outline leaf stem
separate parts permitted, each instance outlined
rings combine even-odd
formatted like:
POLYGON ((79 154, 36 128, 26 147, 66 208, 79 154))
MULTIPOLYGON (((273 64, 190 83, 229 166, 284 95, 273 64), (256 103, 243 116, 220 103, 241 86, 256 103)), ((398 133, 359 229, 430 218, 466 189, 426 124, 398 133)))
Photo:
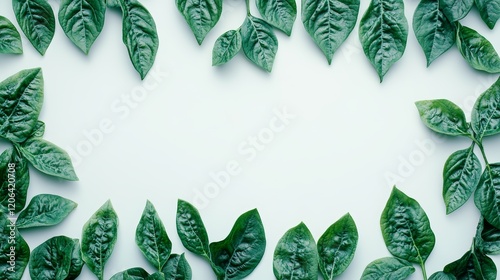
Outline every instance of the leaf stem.
POLYGON ((252 15, 251 14, 250 9, 250 2, 249 0, 245 0, 246 4, 247 17, 248 16, 252 15))
POLYGON ((421 259, 420 265, 422 272, 424 280, 428 280, 428 279, 425 266, 424 262, 421 259))

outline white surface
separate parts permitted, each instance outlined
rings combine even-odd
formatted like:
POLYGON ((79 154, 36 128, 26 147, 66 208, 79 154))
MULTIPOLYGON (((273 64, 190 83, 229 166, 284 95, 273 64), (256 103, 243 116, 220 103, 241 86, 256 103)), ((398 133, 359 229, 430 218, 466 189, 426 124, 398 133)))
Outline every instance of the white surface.
MULTIPOLYGON (((147 198, 153 202, 164 222, 176 253, 185 252, 175 230, 176 200, 180 198, 194 203, 194 195, 211 182, 210 173, 223 171, 231 160, 238 162, 242 171, 200 211, 212 242, 224 239, 239 214, 258 207, 266 230, 267 248, 262 262, 247 279, 273 279, 272 258, 275 245, 286 230, 304 221, 317 240, 327 227, 347 212, 351 213, 358 227, 360 237, 356 255, 350 267, 339 279, 359 279, 365 266, 374 259, 389 256, 380 233, 379 219, 393 185, 384 178, 391 172, 404 178, 397 186, 408 195, 418 200, 427 213, 436 236, 436 246, 427 263, 429 275, 462 256, 470 246, 478 218, 478 212, 471 200, 456 213, 446 216, 441 196, 442 184, 441 172, 446 159, 452 152, 469 146, 468 140, 446 138, 440 141, 420 121, 414 104, 416 100, 446 98, 461 106, 468 116, 475 97, 493 83, 497 76, 480 73, 470 69, 455 47, 427 68, 424 55, 411 29, 411 20, 417 1, 407 1, 406 12, 410 27, 407 49, 402 59, 392 67, 382 83, 361 50, 356 29, 335 56, 330 67, 297 18, 291 38, 278 31, 279 49, 272 74, 268 74, 251 64, 242 53, 224 67, 211 67, 211 49, 216 38, 227 30, 237 28, 245 17, 244 1, 230 0, 225 2, 223 15, 218 25, 210 32, 202 46, 198 46, 191 32, 172 1, 143 0, 143 4, 152 12, 158 28, 160 45, 153 72, 157 72, 158 84, 147 91, 144 99, 129 106, 122 100, 146 85, 132 67, 121 39, 121 20, 118 11, 107 11, 104 30, 87 56, 74 47, 57 24, 55 37, 45 56, 40 57, 23 34, 24 56, 0 56, 0 80, 26 68, 42 67, 45 81, 45 98, 41 118, 47 125, 45 138, 70 151, 87 141, 85 134, 98 128, 101 121, 108 120, 113 128, 80 160, 74 159, 80 182, 57 181, 32 170, 29 197, 42 193, 55 193, 79 202, 79 206, 63 223, 55 227, 22 232, 32 249, 51 236, 60 235, 80 238, 82 225, 109 197, 120 219, 118 243, 106 267, 105 278, 130 267, 143 266, 149 271, 154 271, 144 260, 134 241, 135 230, 147 198), (238 148, 269 126, 275 111, 285 109, 296 117, 251 159, 238 148), (416 158, 410 170, 398 170, 411 156, 416 158), (428 150, 424 151, 416 142, 427 142, 428 150)), ((483 33, 496 46, 500 46, 499 28, 492 32, 481 22, 476 10, 463 23, 483 33)), ((188 251, 186 255, 192 267, 194 279, 215 279, 208 264, 188 251)), ((500 161, 497 136, 489 141, 486 148, 491 162, 500 161)), ((1 1, 0 12, 17 26, 10 1, 1 1)), ((80 279, 93 279, 90 271, 85 267, 80 279)), ((367 9, 368 1, 362 1, 360 16, 367 9)), ((410 279, 422 279, 419 270, 410 279)), ((56 12, 59 4, 51 1, 56 12)), ((154 74, 146 78, 154 83, 154 74)), ((258 15, 252 1, 252 11, 258 15)), ((493 259, 500 266, 500 258, 493 259)))

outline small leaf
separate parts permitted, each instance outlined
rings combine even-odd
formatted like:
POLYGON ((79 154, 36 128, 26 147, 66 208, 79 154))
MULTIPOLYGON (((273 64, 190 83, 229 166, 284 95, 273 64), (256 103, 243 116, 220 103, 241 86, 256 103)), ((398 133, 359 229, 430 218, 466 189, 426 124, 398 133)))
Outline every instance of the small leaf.
POLYGON ((299 225, 287 231, 279 241, 274 252, 273 267, 274 274, 278 280, 318 280, 318 266, 319 262, 316 244, 311 233, 305 224, 301 223, 299 225))
POLYGON ((186 249, 208 260, 210 259, 210 253, 208 237, 205 227, 198 211, 194 206, 187 202, 182 200, 178 200, 176 220, 177 231, 182 243, 186 249))
POLYGON ((476 206, 487 221, 495 227, 500 228, 500 166, 499 162, 494 164, 490 164, 490 168, 486 168, 486 169, 483 173, 475 193, 474 199, 476 206))
POLYGON ((469 135, 467 122, 463 111, 456 105, 450 101, 443 99, 436 100, 432 100, 418 101, 415 103, 420 115, 421 120, 427 127, 436 132, 439 133, 452 136, 469 135))
POLYGON ((415 272, 415 268, 407 261, 396 258, 390 257, 378 259, 369 264, 365 269, 361 277, 361 280, 380 280, 405 279, 409 276, 415 272))
POLYGON ((34 249, 31 254, 31 260, 29 264, 29 271, 32 280, 54 280, 67 279, 71 265, 74 242, 71 238, 64 236, 57 236, 49 239, 34 249))
POLYGON ((479 96, 474 105, 471 115, 471 126, 473 130, 476 134, 476 139, 481 142, 483 137, 493 135, 500 133, 500 78, 494 84, 483 93, 479 96))
POLYGON ((172 254, 163 268, 162 271, 165 277, 165 280, 192 280, 192 272, 191 268, 184 255, 184 254, 179 255, 175 254, 172 254))
POLYGON ((337 50, 348 37, 354 28, 358 17, 360 2, 359 0, 302 0, 302 12, 301 16, 304 27, 327 58, 330 65, 334 54, 337 50))
POLYGON ((185 19, 192 31, 199 45, 201 45, 204 39, 211 29, 215 26, 219 19, 222 13, 222 0, 175 0, 178 9, 185 19))
POLYGON ((440 271, 433 274, 429 277, 429 280, 456 280, 456 278, 453 274, 442 272, 444 271, 440 271))
POLYGON ((103 280, 105 265, 112 253, 117 239, 118 218, 114 210, 110 201, 108 200, 101 208, 96 211, 83 227, 82 240, 82 257, 88 268, 97 276, 99 280, 103 280))
POLYGON ((329 227, 323 235, 319 238, 318 243, 319 265, 319 269, 324 279, 330 280, 344 272, 350 264, 354 256, 356 250, 358 239, 358 233, 356 225, 350 214, 346 214, 340 219, 329 227))
POLYGON ((478 227, 476 235, 476 248, 483 252, 484 254, 491 255, 500 255, 500 229, 496 228, 489 223, 483 218, 481 218, 478 227))
POLYGON ((292 30, 294 22, 296 18, 297 12, 297 8, 295 0, 256 0, 256 5, 258 9, 264 20, 282 31, 290 37, 292 30))
POLYGON ((37 138, 33 138, 24 143, 19 148, 22 155, 38 170, 48 175, 53 176, 72 181, 77 181, 78 179, 73 167, 70 156, 63 150, 57 146, 45 140, 37 138))
POLYGON ((145 269, 138 267, 134 267, 136 268, 131 268, 121 272, 117 273, 110 278, 110 280, 144 280, 149 276, 148 272, 144 270, 145 269))
POLYGON ((212 55, 212 65, 215 66, 224 64, 229 61, 240 51, 242 44, 242 40, 240 32, 233 30, 229 30, 220 36, 216 41, 213 48, 212 55))
POLYGON ((15 15, 21 29, 34 47, 42 55, 44 55, 52 40, 55 32, 55 18, 54 13, 49 3, 45 0, 12 0, 12 4, 15 15))
POLYGON ((489 41, 473 29, 458 24, 457 38, 456 42, 459 50, 465 60, 472 68, 490 73, 500 73, 500 58, 493 46, 489 41))
POLYGON ((20 35, 16 28, 11 21, 4 17, 0 15, 0 53, 7 54, 22 54, 23 52, 22 43, 20 35))
POLYGON ((453 22, 463 19, 470 11, 472 9, 474 2, 474 0, 439 0, 439 4, 443 12, 450 21, 453 22))
POLYGON ((0 198, 0 211, 4 211, 6 213, 12 212, 16 213, 22 210, 26 206, 27 195, 30 179, 28 165, 25 159, 21 157, 16 149, 9 148, 0 155, 0 177, 3 181, 0 185, 0 193, 3 194, 0 198))
POLYGON ((487 25, 490 29, 493 29, 496 23, 500 17, 500 0, 475 0, 476 7, 478 8, 480 15, 482 19, 487 25))
POLYGON ((33 197, 27 207, 19 215, 17 219, 16 225, 19 229, 46 226, 50 226, 58 224, 64 220, 77 206, 77 204, 70 200, 56 195, 46 194, 40 194, 33 197))
POLYGON ((0 212, 0 279, 5 280, 17 280, 21 279, 28 264, 30 256, 30 248, 26 242, 17 230, 13 219, 8 219, 4 213, 0 212))
POLYGON ((271 26, 263 20, 248 14, 241 28, 242 45, 245 55, 255 64, 268 72, 271 72, 276 54, 278 49, 278 41, 271 26))

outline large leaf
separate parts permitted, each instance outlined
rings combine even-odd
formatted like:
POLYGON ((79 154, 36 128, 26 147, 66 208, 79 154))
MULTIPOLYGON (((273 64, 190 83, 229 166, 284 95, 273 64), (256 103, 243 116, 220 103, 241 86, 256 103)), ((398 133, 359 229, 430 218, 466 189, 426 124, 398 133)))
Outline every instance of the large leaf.
POLYGON ((177 231, 182 243, 186 249, 209 260, 210 256, 209 242, 208 235, 198 210, 194 206, 187 202, 182 200, 178 200, 176 220, 177 231))
POLYGON ((16 28, 11 21, 4 17, 0 15, 0 53, 7 54, 22 54, 23 52, 22 43, 20 35, 16 28))
POLYGON ((28 228, 44 226, 50 226, 58 224, 61 222, 77 207, 77 203, 57 195, 47 194, 39 194, 32 198, 28 206, 19 215, 17 219, 16 226, 21 229, 24 228, 28 228))
POLYGON ((302 0, 302 11, 301 16, 304 27, 325 55, 329 64, 331 63, 334 53, 347 38, 354 28, 358 17, 360 2, 359 0, 302 0))
POLYGON ((250 15, 248 15, 241 27, 242 45, 243 50, 246 56, 255 64, 268 72, 271 72, 276 54, 278 49, 278 41, 271 26, 263 20, 250 15))
POLYGON ((178 9, 185 19, 195 36, 197 43, 201 45, 204 39, 210 30, 215 26, 219 19, 222 13, 222 0, 175 0, 178 9))
POLYGON ((45 0, 12 0, 12 4, 15 15, 21 29, 38 52, 42 55, 44 55, 51 42, 55 32, 55 18, 54 13, 49 3, 45 0))
POLYGON ((68 278, 72 261, 72 256, 74 245, 74 240, 65 236, 57 236, 49 239, 34 249, 31 254, 31 260, 29 264, 29 271, 32 280, 63 280, 68 278))
POLYGON ((477 70, 484 71, 490 73, 500 73, 500 58, 493 46, 487 39, 474 30, 465 26, 458 24, 458 28, 456 42, 459 50, 463 57, 470 66, 477 70))
POLYGON ((8 219, 4 213, 0 212, 0 279, 5 280, 17 280, 21 279, 28 264, 30 256, 30 248, 26 242, 17 230, 14 219, 8 219))
POLYGON ((469 13, 473 6, 474 2, 474 0, 439 0, 439 3, 441 8, 448 19, 452 22, 454 22, 462 19, 469 13))
POLYGON ((88 54, 92 45, 99 35, 103 28, 106 8, 106 0, 61 0, 58 17, 60 25, 69 39, 79 48, 85 53, 88 54))
POLYGON ((25 207, 30 179, 28 165, 25 159, 21 157, 16 149, 8 148, 0 155, 0 179, 2 180, 0 186, 0 192, 3 196, 0 196, 0 210, 9 213, 11 212, 16 213, 20 211, 25 207))
POLYGON ((404 260, 399 259, 391 257, 386 257, 374 261, 367 265, 361 277, 361 280, 384 280, 405 279, 416 271, 412 264, 404 260))
POLYGON ((192 272, 191 268, 184 255, 184 254, 179 255, 175 254, 172 254, 163 268, 162 271, 165 277, 165 280, 192 280, 192 272))
POLYGON ((30 135, 37 123, 43 101, 43 81, 42 70, 39 68, 23 70, 8 78, 0 83, 0 136, 14 142, 20 143, 25 141, 30 135))
POLYGON ((483 137, 498 134, 500 131, 500 78, 494 84, 483 93, 479 96, 474 105, 471 115, 471 126, 473 130, 476 134, 476 138, 480 141, 482 141, 483 137))
POLYGON ((482 19, 487 25, 490 29, 493 29, 496 23, 500 17, 500 0, 475 0, 476 7, 478 8, 480 15, 482 19))
POLYGON ((297 9, 295 0, 256 0, 256 4, 258 9, 264 20, 282 31, 290 37, 292 30, 294 22, 296 18, 297 13, 297 9))
POLYGON ((464 112, 456 105, 450 101, 443 99, 436 100, 430 100, 418 101, 415 103, 420 115, 421 120, 427 127, 436 132, 439 133, 452 136, 468 135, 468 127, 464 112))
POLYGON ((486 168, 482 175, 477 189, 476 190, 474 200, 477 207, 483 216, 489 223, 500 229, 500 163, 490 164, 490 168, 486 168))
POLYGON ((359 34, 361 43, 365 54, 375 68, 382 82, 383 78, 393 64, 401 58, 405 50, 408 34, 408 23, 404 13, 404 4, 402 0, 372 0, 367 10, 360 21, 359 34))
POLYGON ((242 46, 242 40, 240 32, 235 30, 229 30, 220 36, 216 41, 213 48, 212 55, 212 65, 215 66, 224 64, 232 59, 240 50, 242 46))

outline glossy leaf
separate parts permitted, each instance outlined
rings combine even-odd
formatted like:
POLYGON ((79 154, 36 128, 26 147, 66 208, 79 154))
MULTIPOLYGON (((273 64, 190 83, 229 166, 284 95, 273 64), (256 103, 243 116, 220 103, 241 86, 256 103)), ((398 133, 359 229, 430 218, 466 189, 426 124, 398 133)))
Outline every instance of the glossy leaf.
POLYGON ((45 174, 72 181, 77 181, 78 179, 73 167, 70 156, 62 149, 52 143, 42 139, 37 138, 33 138, 24 143, 19 149, 22 155, 37 169, 45 174))
POLYGON ((274 274, 278 280, 318 280, 318 266, 319 262, 316 244, 311 233, 304 223, 300 223, 299 225, 287 231, 279 241, 274 252, 273 265, 274 274))
POLYGON ((99 280, 103 280, 105 265, 112 253, 117 239, 118 218, 114 210, 110 201, 108 200, 101 208, 96 211, 83 227, 82 240, 82 257, 88 268, 96 275, 99 280))
POLYGON ((44 55, 52 40, 55 32, 55 18, 54 13, 49 3, 45 0, 12 0, 13 9, 18 23, 21 29, 31 43, 40 54, 44 55))
POLYGON ((0 212, 0 279, 5 280, 17 280, 21 279, 28 264, 30 256, 30 248, 26 242, 17 230, 14 219, 8 219, 4 213, 0 212))
POLYGON ((386 257, 374 261, 367 265, 361 277, 361 280, 382 280, 405 279, 416 271, 412 264, 404 260, 399 259, 391 257, 386 257))
POLYGON ((414 263, 424 264, 434 247, 435 243, 435 236, 430 226, 428 218, 426 214, 417 201, 409 197, 395 187, 394 187, 390 197, 383 211, 380 222, 383 236, 386 245, 390 253, 394 256, 414 263))
POLYGON ((149 273, 142 268, 138 267, 134 267, 136 268, 131 268, 121 272, 117 273, 110 278, 110 280, 145 280, 149 275, 149 273))
POLYGON ((123 41, 126 46, 127 47, 130 59, 142 79, 144 79, 154 63, 159 45, 159 41, 155 22, 149 11, 136 0, 120 0, 122 12, 123 12, 123 41))
POLYGON ((32 280, 56 280, 67 279, 70 270, 72 259, 72 254, 74 245, 74 241, 70 238, 65 236, 57 236, 49 239, 34 249, 31 254, 31 260, 29 264, 29 271, 32 280))
POLYGON ((323 235, 319 238, 317 246, 319 257, 319 270, 325 280, 330 280, 344 272, 353 260, 357 245, 358 239, 358 233, 356 225, 350 214, 346 214, 340 219, 329 227, 323 235))
POLYGON ((178 200, 176 220, 177 231, 182 243, 186 249, 209 260, 210 258, 210 253, 208 235, 198 210, 194 206, 187 202, 182 200, 178 200))
POLYGON ((265 252, 266 242, 264 228, 258 211, 255 209, 242 214, 236 221, 228 236, 224 240, 210 244, 211 259, 214 265, 221 269, 216 271, 216 273, 222 272, 224 274, 218 276, 222 279, 242 279, 250 274, 257 266, 260 262, 265 252))
POLYGON ((490 164, 490 168, 485 170, 482 175, 475 194, 474 200, 477 207, 485 219, 491 224, 495 227, 500 228, 500 163, 490 164))
POLYGON ((16 28, 9 19, 8 19, 0 15, 0 53, 7 54, 22 54, 23 52, 22 43, 20 35, 16 28))
POLYGON ((367 10, 360 21, 359 34, 361 43, 365 54, 375 68, 382 82, 383 78, 393 64, 401 58, 405 50, 408 34, 408 23, 404 13, 404 4, 402 0, 372 0, 367 10))
POLYGON ((433 274, 429 277, 429 280, 456 280, 456 278, 453 274, 442 272, 444 271, 440 271, 433 274))
POLYGON ((0 83, 0 110, 2 113, 0 116, 0 136, 14 142, 20 143, 25 141, 31 135, 32 131, 36 125, 39 116, 43 101, 43 81, 42 70, 39 68, 23 70, 9 77, 0 83))
POLYGON ((470 197, 475 190, 481 177, 482 168, 479 160, 474 153, 474 144, 470 148, 458 151, 452 154, 445 163, 443 174, 443 196, 446 207, 447 214, 451 213, 462 206, 470 197))
POLYGON ((168 236, 162 221, 152 203, 148 199, 140 221, 136 229, 136 243, 148 261, 160 271, 167 261, 172 249, 172 244, 168 236))
POLYGON ((255 64, 268 72, 271 72, 276 54, 278 49, 278 41, 271 26, 263 20, 248 14, 241 28, 242 44, 243 50, 246 56, 255 64))
POLYGON ((19 215, 17 219, 16 225, 19 229, 46 226, 50 226, 58 224, 64 220, 77 206, 76 203, 70 200, 56 195, 48 194, 41 194, 33 197, 27 207, 19 215))
POLYGON ((106 6, 106 0, 61 0, 58 17, 59 22, 67 37, 80 49, 87 54, 102 30, 104 25, 106 6))
POLYGON ((240 50, 242 46, 242 40, 240 32, 233 30, 229 30, 220 36, 216 41, 213 48, 212 55, 212 65, 215 66, 224 64, 231 60, 240 50))
POLYGON ((482 19, 487 25, 490 29, 493 29, 496 23, 500 17, 500 0, 475 0, 475 3, 478 10, 482 19))
POLYGON ((162 271, 165 277, 165 280, 192 280, 192 272, 191 268, 184 255, 184 254, 179 255, 175 254, 172 254, 163 268, 162 271))
POLYGON ((479 252, 467 251, 460 259, 445 266, 444 272, 454 275, 457 279, 465 279, 492 280, 496 279, 496 275, 497 271, 494 262, 490 258, 483 254, 479 252))
POLYGON ((27 195, 30 179, 28 165, 26 161, 19 154, 16 149, 8 148, 0 155, 0 176, 1 180, 0 189, 1 196, 0 197, 0 211, 7 213, 11 212, 16 213, 22 210, 26 206, 27 195))
POLYGON ((490 255, 500 255, 500 229, 493 226, 489 223, 483 218, 481 218, 478 227, 476 235, 476 246, 479 250, 485 254, 490 255))
POLYGON ((330 65, 334 54, 337 50, 348 37, 355 27, 359 11, 360 0, 302 0, 302 11, 301 16, 303 24, 306 30, 327 58, 330 65))
POLYGON ((256 0, 256 5, 258 9, 264 20, 282 31, 290 37, 292 31, 293 25, 297 15, 297 8, 295 0, 256 0))
POLYGON ((474 30, 465 26, 458 24, 457 38, 456 42, 459 50, 466 62, 474 69, 491 73, 500 73, 500 58, 493 46, 487 39, 474 30))
POLYGON ((422 0, 416 8, 413 18, 413 29, 419 43, 426 57, 428 66, 436 59, 451 48, 455 44, 456 32, 456 28, 443 13, 439 5, 439 0, 422 0))
POLYGON ((470 11, 472 9, 474 2, 474 0, 440 0, 439 4, 443 12, 450 21, 453 22, 463 19, 470 11))
POLYGON ((493 135, 500 133, 500 78, 489 88, 483 93, 479 96, 474 105, 471 115, 471 126, 476 135, 477 141, 482 141, 483 137, 493 135))
POLYGON ((456 105, 450 101, 443 99, 436 100, 430 100, 418 101, 415 103, 420 115, 421 120, 427 127, 436 132, 439 133, 452 136, 468 135, 468 127, 464 112, 456 105))
POLYGON ((211 29, 215 26, 219 19, 222 13, 222 0, 175 0, 178 9, 185 19, 192 31, 199 45, 201 45, 204 39, 211 29))

